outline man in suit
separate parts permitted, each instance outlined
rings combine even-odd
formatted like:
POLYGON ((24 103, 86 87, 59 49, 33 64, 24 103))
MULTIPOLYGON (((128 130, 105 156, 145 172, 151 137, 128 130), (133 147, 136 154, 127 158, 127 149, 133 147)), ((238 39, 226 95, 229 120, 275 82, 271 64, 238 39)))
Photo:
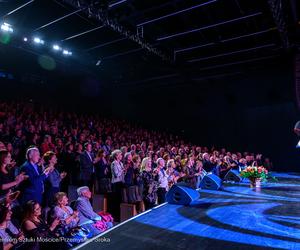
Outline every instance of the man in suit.
POLYGON ((20 171, 25 173, 29 178, 23 182, 20 186, 21 194, 19 200, 21 205, 25 204, 28 200, 33 200, 41 204, 42 202, 42 195, 44 191, 44 181, 48 175, 53 169, 47 168, 42 172, 37 164, 40 159, 40 153, 37 147, 30 147, 26 153, 26 157, 27 161, 21 166, 20 171))
POLYGON ((94 179, 94 161, 92 153, 92 145, 89 143, 85 143, 84 145, 84 149, 85 149, 83 153, 81 153, 80 158, 80 176, 81 184, 85 186, 89 186, 92 190, 94 179))

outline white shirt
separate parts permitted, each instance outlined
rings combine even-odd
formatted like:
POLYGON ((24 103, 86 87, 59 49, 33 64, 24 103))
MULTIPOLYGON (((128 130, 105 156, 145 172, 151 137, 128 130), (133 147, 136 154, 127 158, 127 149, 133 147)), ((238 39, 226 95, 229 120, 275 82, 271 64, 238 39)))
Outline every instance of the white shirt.
POLYGON ((164 169, 161 169, 158 174, 159 178, 158 177, 159 187, 162 188, 166 188, 167 191, 168 189, 168 180, 169 176, 164 169))

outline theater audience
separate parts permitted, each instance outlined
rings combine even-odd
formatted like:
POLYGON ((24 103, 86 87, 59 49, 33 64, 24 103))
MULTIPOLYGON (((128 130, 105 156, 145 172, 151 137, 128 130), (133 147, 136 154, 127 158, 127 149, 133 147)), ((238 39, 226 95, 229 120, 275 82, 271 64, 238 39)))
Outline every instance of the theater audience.
POLYGON ((247 152, 241 153, 228 152, 225 148, 220 150, 197 146, 186 142, 177 136, 155 131, 149 131, 129 124, 124 121, 119 121, 92 116, 65 112, 57 112, 39 107, 35 108, 33 104, 0 103, 2 114, 0 125, 0 195, 5 196, 3 200, 7 203, 7 193, 17 189, 21 191, 20 200, 21 204, 26 206, 26 218, 23 225, 26 236, 33 235, 37 236, 41 231, 44 236, 57 237, 56 227, 64 227, 68 229, 77 224, 93 230, 93 236, 103 231, 108 227, 97 213, 93 211, 90 201, 92 188, 94 184, 94 173, 97 180, 98 185, 96 190, 107 195, 113 190, 111 197, 108 201, 108 211, 112 213, 118 222, 120 219, 120 213, 121 193, 124 186, 138 186, 147 210, 164 202, 167 190, 178 181, 184 181, 197 189, 206 172, 212 172, 223 178, 230 169, 236 169, 240 170, 252 164, 259 165, 263 164, 268 168, 272 167, 270 160, 259 155, 247 152), (70 184, 79 186, 79 182, 85 186, 78 191, 79 197, 76 203, 78 214, 68 206, 68 199, 65 193, 60 193, 63 176, 59 173, 64 171, 69 172, 64 181, 66 191, 70 184), (48 199, 47 205, 50 205, 55 196, 56 200, 55 212, 62 222, 52 222, 49 227, 40 217, 40 206, 43 196, 48 199), (17 161, 17 165, 22 167, 14 167, 15 163, 11 160, 12 156, 17 161), (39 150, 46 154, 41 160, 39 150), (46 190, 46 183, 50 183, 50 189, 46 190), (22 166, 25 155, 26 161, 22 166))

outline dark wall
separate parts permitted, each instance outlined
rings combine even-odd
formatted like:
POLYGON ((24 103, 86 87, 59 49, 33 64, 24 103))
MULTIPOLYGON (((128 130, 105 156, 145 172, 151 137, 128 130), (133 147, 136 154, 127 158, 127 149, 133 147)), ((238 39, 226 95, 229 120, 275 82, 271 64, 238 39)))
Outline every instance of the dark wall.
POLYGON ((172 81, 168 87, 160 87, 153 82, 142 88, 132 88, 116 89, 115 100, 113 104, 115 114, 142 122, 149 127, 155 127, 179 133, 198 145, 224 147, 234 151, 240 150, 254 152, 260 152, 272 159, 277 170, 296 170, 300 162, 299 152, 294 148, 298 139, 293 132, 293 126, 299 118, 299 114, 295 104, 294 89, 293 66, 291 60, 287 60, 280 65, 276 65, 262 70, 252 70, 236 76, 222 79, 197 82, 187 82, 183 86, 172 86, 172 81))

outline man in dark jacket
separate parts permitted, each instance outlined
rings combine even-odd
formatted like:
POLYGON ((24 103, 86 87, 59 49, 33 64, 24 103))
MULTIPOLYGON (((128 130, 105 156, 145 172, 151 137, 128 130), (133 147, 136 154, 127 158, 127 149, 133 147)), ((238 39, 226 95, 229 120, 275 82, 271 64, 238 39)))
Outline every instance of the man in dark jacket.
POLYGON ((42 202, 42 195, 44 191, 44 181, 48 175, 53 169, 47 168, 42 172, 40 168, 39 168, 37 164, 40 159, 40 153, 37 147, 31 147, 27 150, 26 155, 27 161, 20 167, 20 172, 24 172, 29 178, 21 183, 20 187, 21 193, 19 200, 21 205, 25 204, 28 200, 33 200, 41 204, 42 202))

